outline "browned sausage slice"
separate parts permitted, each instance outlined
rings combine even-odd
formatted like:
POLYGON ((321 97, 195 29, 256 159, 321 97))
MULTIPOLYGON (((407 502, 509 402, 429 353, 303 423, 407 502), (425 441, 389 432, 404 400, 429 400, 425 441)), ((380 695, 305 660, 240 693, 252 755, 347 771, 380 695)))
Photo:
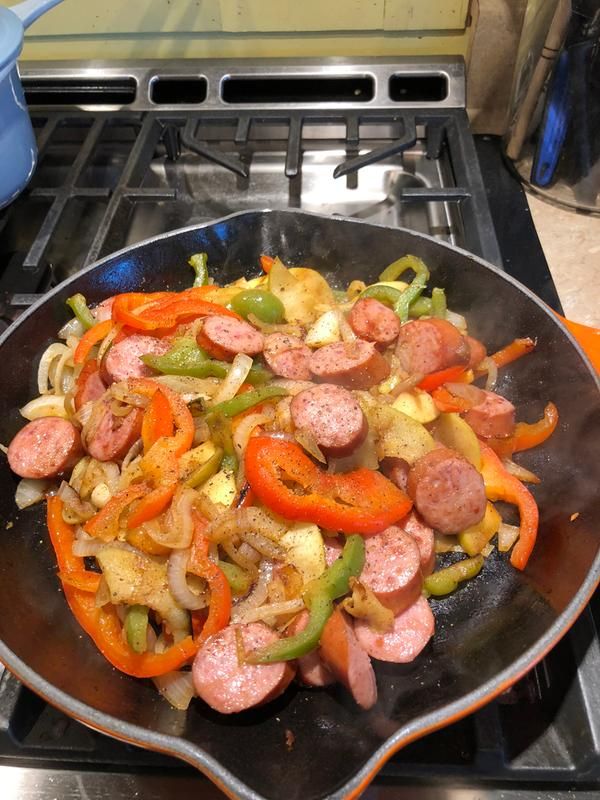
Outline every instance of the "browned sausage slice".
MULTIPOLYGON (((326 686, 334 683, 334 677, 322 660, 317 649, 297 659, 297 677, 300 682, 308 686, 319 687, 326 686)), ((291 636, 301 632, 307 625, 309 618, 308 610, 300 613, 292 622, 286 630, 287 635, 291 636)))
POLYGON ((468 367, 476 367, 487 355, 487 351, 483 343, 471 336, 464 336, 469 347, 469 358, 468 367))
POLYGON ((312 353, 310 361, 311 372, 321 381, 339 384, 348 388, 361 389, 368 389, 386 379, 390 373, 390 367, 388 363, 373 343, 359 340, 352 342, 341 342, 325 345, 312 353))
POLYGON ((309 367, 311 351, 299 337, 280 333, 275 333, 265 336, 263 354, 268 367, 277 375, 288 379, 302 381, 309 381, 312 376, 309 367))
POLYGON ((505 398, 493 392, 484 391, 485 396, 482 402, 474 406, 465 413, 464 418, 477 435, 485 438, 494 437, 509 437, 515 430, 515 406, 505 398))
POLYGON ((438 371, 454 365, 467 364, 469 360, 470 352, 467 342, 458 329, 446 320, 436 319, 414 320, 402 326, 398 338, 396 353, 401 367, 410 374, 427 374, 438 371))
POLYGON ((365 563, 359 579, 372 591, 382 604, 397 614, 412 604, 419 596, 422 588, 421 559, 418 546, 414 539, 399 527, 391 526, 381 533, 365 537, 365 563))
POLYGON ((87 378, 78 399, 78 408, 86 404, 86 403, 98 400, 103 395, 106 390, 106 387, 100 375, 100 371, 95 371, 87 378))
POLYGON ((434 633, 434 617, 426 598, 420 597, 417 601, 401 614, 395 617, 393 630, 385 633, 380 633, 374 630, 364 620, 357 620, 355 624, 355 634, 360 645, 373 659, 397 663, 407 663, 412 661, 419 655, 434 633))
POLYGON ((396 457, 385 457, 380 464, 380 471, 393 482, 397 487, 406 492, 408 477, 410 466, 404 459, 396 457))
POLYGON ((202 347, 206 347, 212 356, 226 360, 233 360, 236 354, 242 353, 251 356, 255 356, 263 350, 264 342, 263 334, 243 320, 217 315, 205 319, 202 329, 198 336, 198 344, 202 347))
POLYGON ((329 455, 338 456, 347 455, 357 448, 364 440, 368 431, 368 424, 359 403, 348 390, 333 384, 319 384, 301 392, 292 399, 290 406, 291 417, 296 428, 310 431, 320 448, 329 455))
POLYGON ((108 351, 101 364, 101 374, 106 383, 117 382, 130 378, 147 377, 154 375, 154 371, 143 363, 140 357, 147 354, 156 355, 164 355, 170 348, 169 343, 154 337, 134 334, 113 345, 108 351))
POLYGON ((57 417, 44 417, 32 421, 19 431, 10 443, 7 453, 8 462, 13 472, 23 478, 40 479, 53 477, 62 473, 74 466, 83 454, 79 431, 70 421, 57 417))
POLYGON ((279 696, 287 687, 294 676, 294 666, 289 662, 255 665, 238 662, 238 634, 244 649, 248 653, 277 641, 279 635, 263 623, 244 624, 232 624, 210 637, 199 651, 193 663, 193 680, 197 693, 210 707, 223 714, 240 712, 265 703, 279 696))
POLYGON ((454 452, 445 448, 438 448, 419 458, 410 470, 408 482, 408 494, 413 500, 416 508, 427 524, 441 532, 448 534, 457 533, 481 520, 485 512, 486 500, 483 479, 479 473, 466 459, 454 452))
POLYGON ((86 450, 90 455, 100 461, 112 461, 122 459, 141 434, 143 411, 134 407, 127 416, 117 416, 113 414, 110 407, 111 399, 107 398, 98 402, 98 407, 94 407, 91 418, 84 428, 83 437, 83 443, 86 450))
POLYGON ((369 657, 363 648, 359 644, 354 633, 352 624, 345 613, 338 607, 329 619, 323 631, 320 642, 320 654, 332 673, 350 692, 359 706, 365 709, 371 708, 377 702, 377 688, 375 676, 369 657))
POLYGON ((337 536, 324 536, 325 559, 328 567, 329 566, 334 563, 341 554, 343 549, 343 544, 337 536))
POLYGON ((351 328, 359 338, 385 346, 391 345, 398 336, 400 329, 400 321, 394 312, 382 303, 372 298, 362 298, 355 303, 349 314, 348 319, 351 328))
POLYGON ((421 571, 424 577, 428 575, 433 571, 435 565, 435 544, 434 533, 431 527, 425 525, 423 521, 415 512, 411 512, 405 519, 401 520, 399 524, 407 534, 409 534, 415 541, 419 549, 420 555, 421 571))

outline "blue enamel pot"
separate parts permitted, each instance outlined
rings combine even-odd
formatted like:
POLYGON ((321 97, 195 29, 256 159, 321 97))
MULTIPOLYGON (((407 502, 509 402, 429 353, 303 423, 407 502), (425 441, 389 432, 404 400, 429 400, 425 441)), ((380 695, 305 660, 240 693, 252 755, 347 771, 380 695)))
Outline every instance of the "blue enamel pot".
POLYGON ((18 71, 17 60, 23 45, 24 30, 46 11, 58 4, 62 0, 27 0, 9 8, 0 7, 0 208, 11 202, 28 183, 36 166, 37 154, 36 143, 18 71))

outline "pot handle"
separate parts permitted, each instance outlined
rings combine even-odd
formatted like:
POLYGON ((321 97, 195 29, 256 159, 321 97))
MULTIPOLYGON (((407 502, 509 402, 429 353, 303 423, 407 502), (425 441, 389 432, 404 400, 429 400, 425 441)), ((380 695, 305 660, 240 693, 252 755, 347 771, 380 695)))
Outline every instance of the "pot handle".
POLYGON ((63 0, 25 0, 16 5, 10 7, 10 11, 14 13, 21 21, 25 29, 43 14, 63 0))

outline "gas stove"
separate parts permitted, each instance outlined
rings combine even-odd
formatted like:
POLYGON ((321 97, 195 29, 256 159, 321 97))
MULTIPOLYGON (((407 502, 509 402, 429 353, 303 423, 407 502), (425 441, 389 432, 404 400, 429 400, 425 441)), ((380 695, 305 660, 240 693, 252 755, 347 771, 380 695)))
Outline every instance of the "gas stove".
MULTIPOLYGON (((0 324, 5 326, 49 288, 91 262, 115 250, 170 229, 208 221, 242 209, 291 207, 411 228, 469 250, 509 272, 556 309, 560 304, 520 187, 504 165, 498 139, 471 135, 466 109, 464 65, 460 59, 217 62, 51 63, 22 65, 21 71, 38 141, 39 165, 27 190, 0 214, 0 324)), ((364 796, 371 800, 420 796, 427 799, 592 798, 600 793, 600 646, 596 632, 597 600, 593 602, 563 641, 517 685, 481 711, 402 750, 387 764, 364 796)), ((143 797, 158 800, 194 793, 204 798, 223 797, 207 780, 178 761, 127 745, 93 732, 44 703, 5 670, 0 679, 0 783, 3 799, 143 797)))

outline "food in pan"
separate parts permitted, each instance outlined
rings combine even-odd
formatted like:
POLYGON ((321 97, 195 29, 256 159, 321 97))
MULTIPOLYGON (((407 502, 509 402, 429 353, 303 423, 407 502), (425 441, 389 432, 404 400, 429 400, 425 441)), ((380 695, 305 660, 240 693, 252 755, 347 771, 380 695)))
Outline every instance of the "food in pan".
POLYGON ((550 401, 538 423, 517 422, 515 405, 494 391, 498 370, 535 348, 532 339, 516 340, 489 357, 484 344, 468 334, 466 319, 448 309, 443 288, 436 287, 426 296, 429 273, 421 259, 408 255, 391 264, 372 286, 355 280, 342 290, 333 290, 316 270, 286 267, 278 258, 261 257, 262 276, 219 287, 209 279, 205 254, 189 259, 197 275, 193 287, 180 292, 128 293, 106 299, 91 309, 80 294, 68 299, 74 315, 43 355, 38 370, 39 395, 20 410, 28 422, 7 447, 8 464, 21 479, 15 497, 21 509, 46 497, 48 526, 65 597, 77 620, 111 664, 129 675, 151 679, 174 706, 185 709, 195 694, 222 714, 243 711, 278 697, 294 679, 314 688, 340 682, 362 708, 371 708, 378 698, 372 659, 404 664, 418 657, 435 632, 430 598, 442 598, 486 571, 485 560, 497 547, 519 571, 525 568, 537 538, 538 508, 524 482, 538 483, 536 476, 513 461, 514 453, 543 443, 557 425, 558 413, 550 401), (503 521, 496 500, 517 508, 518 526, 503 521))

